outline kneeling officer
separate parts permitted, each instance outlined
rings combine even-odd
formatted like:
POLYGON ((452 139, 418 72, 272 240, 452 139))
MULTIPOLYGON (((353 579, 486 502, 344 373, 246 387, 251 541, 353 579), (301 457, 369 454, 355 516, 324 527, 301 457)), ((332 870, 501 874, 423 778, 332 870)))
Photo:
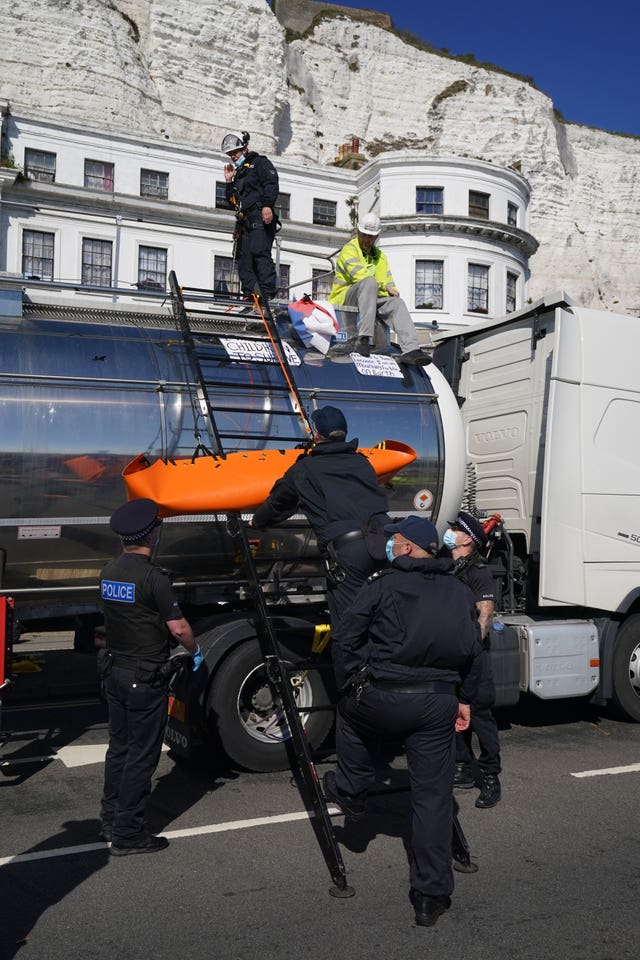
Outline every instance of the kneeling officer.
POLYGON ((338 706, 336 730, 337 772, 324 775, 325 796, 353 817, 363 814, 366 791, 375 783, 374 756, 382 739, 404 742, 411 787, 412 818, 411 899, 418 925, 430 927, 449 906, 453 883, 451 839, 455 756, 453 732, 467 728, 481 667, 481 645, 474 600, 468 588, 450 574, 451 561, 434 559, 438 545, 438 531, 430 521, 414 516, 383 528, 390 537, 386 550, 392 566, 370 577, 340 621, 332 639, 334 669, 338 688, 346 693, 338 706))
POLYGON ((198 669, 203 658, 190 626, 182 614, 166 571, 151 561, 151 555, 158 542, 160 523, 157 503, 148 499, 137 499, 124 504, 111 517, 110 526, 122 541, 123 552, 118 558, 107 563, 101 574, 101 592, 105 617, 106 649, 101 652, 101 671, 109 712, 109 745, 106 757, 104 787, 101 806, 101 839, 112 842, 111 855, 156 852, 169 845, 166 837, 152 835, 145 827, 145 809, 151 789, 151 778, 159 760, 166 723, 168 683, 166 667, 172 637, 193 656, 193 670, 198 669))

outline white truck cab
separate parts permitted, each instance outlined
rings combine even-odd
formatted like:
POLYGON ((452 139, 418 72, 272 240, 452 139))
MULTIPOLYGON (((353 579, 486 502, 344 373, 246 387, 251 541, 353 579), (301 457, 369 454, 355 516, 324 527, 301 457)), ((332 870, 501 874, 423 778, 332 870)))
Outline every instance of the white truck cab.
POLYGON ((519 687, 545 699, 591 694, 598 703, 612 700, 629 718, 640 721, 640 383, 636 366, 640 350, 640 319, 577 306, 566 294, 558 293, 504 318, 474 325, 462 332, 436 335, 435 360, 449 380, 460 404, 466 441, 467 481, 466 506, 483 514, 501 513, 512 546, 511 581, 504 577, 499 621, 515 629, 519 649, 519 687))

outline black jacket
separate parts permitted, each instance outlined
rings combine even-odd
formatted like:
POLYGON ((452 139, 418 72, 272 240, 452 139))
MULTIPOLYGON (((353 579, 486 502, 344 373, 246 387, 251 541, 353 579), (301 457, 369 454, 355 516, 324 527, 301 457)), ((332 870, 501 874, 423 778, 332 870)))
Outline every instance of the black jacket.
POLYGON ((105 565, 101 574, 101 594, 104 612, 107 645, 113 652, 132 657, 163 660, 168 656, 170 647, 170 634, 165 621, 182 618, 182 614, 167 572, 155 564, 145 555, 125 552, 105 565))
POLYGON ((386 492, 379 486, 375 472, 365 456, 357 452, 357 439, 347 442, 329 441, 320 443, 299 458, 275 484, 266 500, 254 513, 253 524, 258 530, 280 524, 298 511, 304 512, 316 535, 320 549, 324 549, 329 541, 343 533, 360 528, 373 514, 384 514, 387 509, 386 492))
POLYGON ((237 213, 241 212, 244 218, 250 221, 260 219, 262 207, 269 207, 274 210, 279 192, 279 179, 276 169, 268 158, 253 152, 248 152, 244 162, 237 171, 233 180, 226 184, 226 197, 237 213))
POLYGON ((469 704, 475 696, 480 676, 482 649, 474 599, 467 587, 449 573, 454 566, 450 560, 401 558, 389 567, 370 577, 332 635, 333 664, 338 688, 344 690, 357 671, 368 662, 371 678, 406 683, 436 680, 460 683, 459 699, 469 704))
POLYGON ((473 594, 476 603, 484 601, 495 601, 495 582, 489 570, 486 561, 474 550, 471 554, 454 562, 454 574, 469 587, 473 594))

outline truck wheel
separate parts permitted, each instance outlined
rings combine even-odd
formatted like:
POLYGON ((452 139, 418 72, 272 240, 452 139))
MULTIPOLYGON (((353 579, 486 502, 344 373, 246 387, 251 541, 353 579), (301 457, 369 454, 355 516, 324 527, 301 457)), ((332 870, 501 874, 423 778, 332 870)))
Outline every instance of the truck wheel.
POLYGON ((640 722, 640 615, 633 615, 621 625, 617 634, 613 662, 613 700, 617 708, 629 719, 635 722, 640 722))
MULTIPOLYGON (((221 746, 230 759, 244 768, 258 772, 267 772, 289 768, 286 741, 290 739, 290 732, 281 703, 267 677, 258 642, 254 640, 245 643, 231 651, 217 671, 207 700, 207 714, 210 725, 214 727, 221 746)), ((294 699, 299 707, 329 706, 331 702, 319 671, 299 666, 300 656, 287 649, 280 648, 294 692, 294 699)), ((318 747, 327 736, 333 724, 333 711, 329 709, 300 715, 311 747, 318 747)))

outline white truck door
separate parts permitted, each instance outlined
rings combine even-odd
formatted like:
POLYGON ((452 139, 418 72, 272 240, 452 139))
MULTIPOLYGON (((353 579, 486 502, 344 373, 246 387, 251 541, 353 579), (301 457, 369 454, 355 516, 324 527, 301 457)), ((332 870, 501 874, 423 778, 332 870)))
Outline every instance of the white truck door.
POLYGON ((629 591, 640 585, 640 380, 638 376, 638 357, 640 353, 640 319, 574 307, 556 310, 556 337, 550 376, 541 514, 540 597, 541 604, 574 604, 614 611, 629 591))

